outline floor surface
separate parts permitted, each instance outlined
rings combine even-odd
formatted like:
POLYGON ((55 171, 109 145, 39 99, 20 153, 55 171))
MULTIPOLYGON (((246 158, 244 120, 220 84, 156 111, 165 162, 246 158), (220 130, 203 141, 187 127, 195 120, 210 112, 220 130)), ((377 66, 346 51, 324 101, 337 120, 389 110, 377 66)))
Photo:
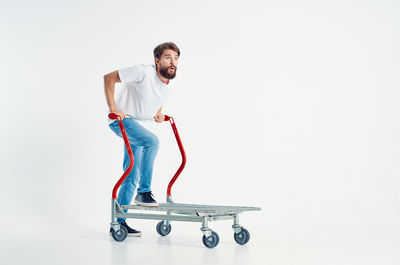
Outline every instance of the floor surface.
POLYGON ((398 230, 382 227, 382 229, 353 227, 308 229, 290 228, 286 229, 269 227, 258 224, 247 227, 251 234, 251 239, 247 245, 241 246, 235 243, 230 222, 226 221, 213 222, 209 225, 220 235, 220 243, 215 249, 208 249, 201 242, 202 235, 199 223, 188 223, 176 222, 172 223, 172 233, 165 237, 159 236, 155 230, 156 221, 135 220, 136 227, 143 232, 143 236, 139 238, 129 237, 123 242, 116 242, 108 235, 108 224, 104 224, 104 228, 97 225, 93 228, 77 224, 67 224, 48 226, 42 226, 38 224, 27 224, 19 228, 12 226, 2 232, 2 236, 0 240, 0 264, 10 265, 15 264, 126 264, 194 264, 280 264, 297 265, 362 264, 396 265, 400 263, 400 234, 398 230))

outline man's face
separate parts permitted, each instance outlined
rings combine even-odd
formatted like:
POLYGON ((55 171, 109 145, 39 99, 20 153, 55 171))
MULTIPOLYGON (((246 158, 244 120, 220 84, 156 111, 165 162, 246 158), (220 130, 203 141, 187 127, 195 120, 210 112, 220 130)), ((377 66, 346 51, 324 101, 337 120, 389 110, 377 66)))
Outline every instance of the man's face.
POLYGON ((178 53, 172 50, 166 49, 160 57, 160 59, 156 58, 156 63, 158 67, 158 71, 160 75, 167 79, 172 79, 176 76, 176 72, 179 59, 178 53))

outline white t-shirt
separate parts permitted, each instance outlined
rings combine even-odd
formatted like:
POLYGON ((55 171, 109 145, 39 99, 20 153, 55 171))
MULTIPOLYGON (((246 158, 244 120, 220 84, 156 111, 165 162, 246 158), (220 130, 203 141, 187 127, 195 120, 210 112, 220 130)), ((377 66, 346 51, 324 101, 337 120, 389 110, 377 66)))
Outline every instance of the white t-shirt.
MULTIPOLYGON (((175 80, 169 80, 169 85, 162 83, 158 76, 155 65, 138 65, 124 68, 118 70, 119 76, 123 86, 116 100, 116 108, 131 116, 147 129, 151 129, 153 122, 153 118, 159 109, 165 102, 172 88, 175 84, 175 80)), ((109 120, 109 124, 113 122, 113 120, 109 120)))

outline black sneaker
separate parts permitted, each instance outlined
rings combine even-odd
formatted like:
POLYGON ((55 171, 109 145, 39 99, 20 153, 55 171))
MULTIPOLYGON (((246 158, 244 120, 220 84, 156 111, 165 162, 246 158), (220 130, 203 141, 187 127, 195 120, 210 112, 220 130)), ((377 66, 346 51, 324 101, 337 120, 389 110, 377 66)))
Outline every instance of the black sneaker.
POLYGON ((153 195, 151 192, 145 192, 141 193, 138 193, 136 197, 135 198, 134 202, 139 205, 141 206, 154 207, 158 207, 158 205, 156 201, 154 200, 153 195))
MULTIPOLYGON (((124 226, 127 230, 128 232, 128 236, 139 237, 142 235, 141 231, 140 231, 133 229, 127 225, 127 224, 124 220, 124 222, 120 224, 120 225, 124 226)), ((113 229, 114 228, 110 228, 110 233, 112 233, 113 229)))

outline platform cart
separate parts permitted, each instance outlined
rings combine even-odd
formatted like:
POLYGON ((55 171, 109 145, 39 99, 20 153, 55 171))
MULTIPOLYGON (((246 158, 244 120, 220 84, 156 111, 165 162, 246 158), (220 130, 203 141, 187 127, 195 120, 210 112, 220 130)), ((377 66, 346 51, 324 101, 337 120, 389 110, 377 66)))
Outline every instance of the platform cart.
POLYGON ((182 162, 179 168, 169 183, 167 190, 167 194, 166 203, 159 203, 157 207, 147 207, 136 205, 119 205, 117 201, 117 192, 119 188, 132 169, 134 164, 134 159, 132 150, 121 117, 113 113, 109 113, 109 118, 117 121, 119 126, 130 158, 130 162, 129 166, 115 185, 112 192, 111 209, 111 233, 114 240, 120 242, 125 240, 128 234, 128 230, 117 222, 117 218, 127 218, 157 220, 162 220, 156 224, 156 232, 162 236, 167 236, 171 231, 171 221, 176 221, 197 222, 201 223, 201 230, 203 234, 202 241, 205 246, 209 248, 213 248, 217 246, 219 242, 219 237, 217 233, 209 228, 209 222, 220 220, 233 220, 234 239, 238 244, 243 245, 247 243, 250 238, 250 232, 239 224, 239 214, 246 211, 256 211, 262 209, 258 207, 229 206, 207 205, 176 203, 172 201, 171 189, 173 185, 185 166, 186 162, 186 155, 175 123, 172 117, 165 115, 165 121, 169 121, 173 131, 182 156, 182 162), (131 212, 135 210, 140 212, 131 212))

